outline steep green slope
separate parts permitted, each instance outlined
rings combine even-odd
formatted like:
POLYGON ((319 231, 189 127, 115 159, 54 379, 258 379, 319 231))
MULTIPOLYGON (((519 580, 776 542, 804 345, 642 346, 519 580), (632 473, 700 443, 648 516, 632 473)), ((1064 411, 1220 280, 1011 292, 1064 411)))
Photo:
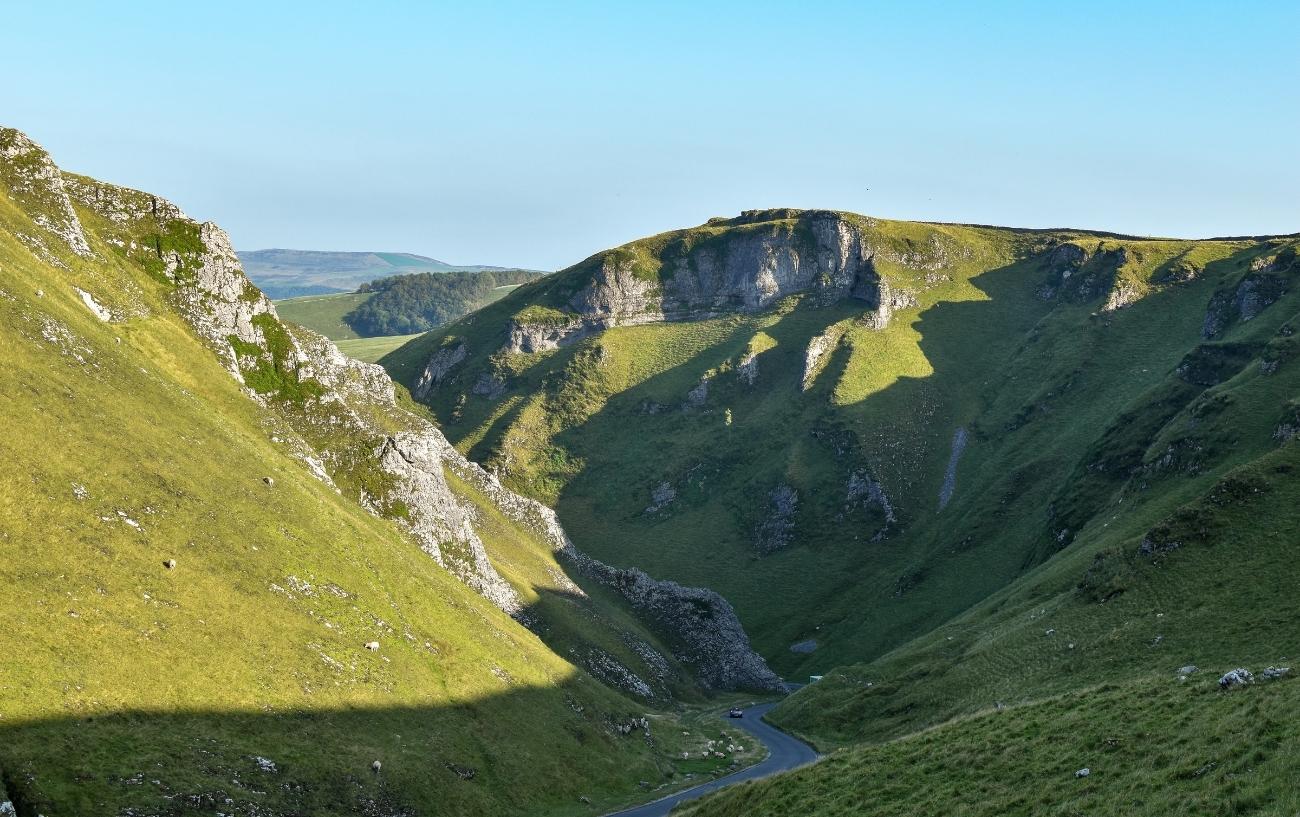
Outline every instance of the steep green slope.
POLYGON ((0 571, 4 588, 0 634, 0 802, 11 799, 21 815, 226 813, 231 814, 587 814, 640 793, 639 780, 665 781, 701 764, 682 764, 672 715, 640 720, 672 692, 699 695, 687 670, 620 598, 582 592, 560 566, 541 511, 499 490, 464 461, 438 449, 437 430, 395 405, 382 371, 343 359, 326 341, 280 323, 268 301, 246 281, 220 229, 191 221, 165 200, 63 173, 22 133, 0 129, 0 353, 5 435, 0 435, 0 571), (553 587, 565 592, 563 610, 540 609, 538 595, 553 587), (616 669, 652 678, 647 694, 632 691, 616 669), (579 668, 589 663, 615 678, 603 685, 579 668))
POLYGON ((465 321, 412 343, 382 361, 427 401, 463 449, 494 464, 517 489, 552 499, 577 543, 604 558, 715 587, 733 602, 764 653, 786 673, 834 670, 775 709, 772 720, 826 747, 866 744, 813 768, 705 801, 698 814, 1288 813, 1295 808, 1287 733, 1290 679, 1218 697, 1215 680, 1232 667, 1282 665, 1296 653, 1293 546, 1299 518, 1296 328, 1300 326, 1296 237, 1199 241, 1153 240, 1087 233, 894 223, 841 214, 775 211, 659 236, 594 257, 465 321), (1190 663, 1204 668, 1184 688, 1174 675, 1190 663), (1099 774, 1074 782, 1073 771, 1091 764, 1099 774), (1244 712, 1260 717, 1250 730, 1235 728, 1244 712))
POLYGON ((1300 689, 1290 673, 1269 681, 1265 669, 1291 666, 1297 653, 1300 607, 1292 592, 1300 578, 1294 555, 1300 520, 1300 447, 1293 441, 1216 481, 1205 495, 1178 508, 1145 537, 1122 512, 1107 530, 1095 531, 1017 584, 952 623, 877 661, 837 671, 797 694, 776 712, 776 721, 824 737, 824 743, 863 741, 877 745, 843 750, 816 767, 703 802, 686 813, 700 817, 735 815, 1038 814, 1293 814, 1300 804, 1296 781, 1295 708, 1300 689), (1221 691, 1219 677, 1238 666, 1253 670, 1253 684, 1221 691))
MULTIPOLYGON (((734 604, 763 653, 787 674, 807 673, 882 654, 983 599, 1055 553, 1096 511, 1094 499, 1067 491, 1073 469, 1086 467, 1102 432, 1201 343, 1208 305, 1220 289, 1231 294, 1251 265, 1276 254, 1284 242, 1143 240, 1067 231, 1029 231, 888 222, 845 214, 759 212, 653 238, 595 256, 405 347, 380 361, 427 402, 460 449, 498 469, 509 486, 553 503, 578 546, 608 561, 715 588, 734 604), (788 277, 764 301, 763 285, 788 277)), ((1204 387, 1187 384, 1174 399, 1189 400, 1204 387)))

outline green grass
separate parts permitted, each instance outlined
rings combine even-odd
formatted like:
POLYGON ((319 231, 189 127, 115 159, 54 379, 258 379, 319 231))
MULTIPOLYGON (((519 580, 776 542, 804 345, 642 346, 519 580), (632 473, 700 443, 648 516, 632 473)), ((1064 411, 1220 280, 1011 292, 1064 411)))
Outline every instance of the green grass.
MULTIPOLYGON (((997 701, 1032 708, 1053 697, 1119 683, 1118 704, 1146 718, 1131 678, 1163 677, 1189 661, 1221 671, 1238 663, 1276 663, 1295 653, 1289 536, 1296 529, 1295 442, 1282 447, 1274 432, 1292 418, 1300 381, 1293 336, 1300 324, 1295 265, 1272 272, 1292 285, 1254 320, 1233 322, 1210 342, 1200 336, 1209 303, 1276 256, 1283 263, 1294 240, 1196 242, 871 221, 860 221, 877 250, 877 268, 896 289, 910 290, 918 303, 898 311, 884 331, 858 323, 863 306, 794 297, 763 313, 612 329, 551 353, 500 355, 510 317, 563 307, 603 262, 599 255, 386 356, 384 366, 408 383, 437 344, 464 342, 470 356, 427 401, 458 447, 501 470, 508 485, 554 504, 574 542, 600 559, 718 590, 734 604, 758 648, 786 676, 828 675, 775 710, 773 720, 825 747, 879 744, 977 714, 997 701), (763 555, 753 545, 772 487, 794 485, 800 498, 791 548, 763 555), (868 473, 883 486, 898 520, 886 526, 882 509, 848 501, 845 488, 854 473, 868 473), (1065 284, 1045 261, 1055 242, 1073 242, 1096 255, 1065 284), (799 387, 809 339, 832 329, 842 337, 806 392, 799 387), (951 503, 940 509, 939 495, 956 427, 969 432, 951 503), (508 384, 499 399, 466 393, 483 371, 508 384), (1138 558, 1139 544, 1147 537, 1181 546, 1160 558, 1138 558), (1103 311, 1110 286, 1134 292, 1136 301, 1117 311, 1103 311), (742 357, 757 350, 758 378, 752 387, 735 374, 742 357), (652 492, 665 481, 678 492, 670 506, 649 513, 652 492), (690 407, 686 394, 707 377, 708 399, 690 407), (792 654, 788 646, 811 637, 819 643, 812 654, 792 654), (1256 503, 1233 504, 1262 485, 1269 486, 1256 503), (1170 274, 1189 265, 1199 273, 1187 282, 1170 274), (1054 299, 1041 297, 1048 282, 1060 287, 1054 299), (943 256, 936 275, 926 253, 943 256)), ((629 257, 705 242, 755 224, 719 223, 641 241, 629 257)), ((797 789, 829 814, 869 783, 826 777, 797 789), (835 795, 824 804, 814 796, 817 785, 835 795)), ((775 815, 794 801, 770 793, 744 803, 775 815)), ((932 801, 900 800, 961 812, 948 789, 932 801)), ((1014 813, 1018 800, 992 799, 1014 813)), ((871 769, 886 755, 870 748, 871 769)))
MULTIPOLYGON (((1239 278, 1255 251, 1249 243, 1119 240, 1059 233, 1090 248, 1125 246, 1128 261, 1119 274, 1148 294, 1128 309, 1097 316, 1098 303, 1046 302, 1037 295, 1048 274, 1040 259, 1048 234, 872 221, 866 228, 874 241, 899 253, 938 246, 946 259, 943 277, 927 282, 924 271, 884 257, 877 266, 896 288, 913 289, 919 305, 898 311, 888 328, 878 332, 855 322, 863 307, 847 302, 823 308, 797 298, 766 313, 613 329, 553 353, 499 356, 508 320, 559 320, 559 305, 591 275, 597 258, 520 289, 499 303, 389 354, 382 361, 400 382, 411 382, 437 344, 464 341, 471 356, 428 400, 452 440, 471 456, 501 469, 508 485, 555 505, 575 542, 601 559, 719 590, 734 604, 762 652, 782 671, 799 676, 881 654, 927 631, 1006 585, 1054 551, 1048 505, 1063 519, 1074 502, 1085 520, 1095 512, 1065 487, 1102 431, 1172 370, 1197 343, 1206 300, 1221 280, 1239 278), (766 556, 753 550, 754 531, 766 512, 764 496, 781 482, 795 486, 801 498, 793 548, 766 556), (871 541, 885 525, 881 508, 847 503, 844 488, 854 473, 868 473, 882 484, 899 519, 880 541, 871 541), (844 337, 807 393, 798 389, 808 340, 835 325, 844 337), (955 501, 940 514, 937 499, 954 431, 960 424, 972 434, 959 468, 955 501), (1145 283, 1174 261, 1191 261, 1207 270, 1198 282, 1176 288, 1145 283), (467 393, 485 370, 506 381, 507 393, 498 400, 467 393), (674 484, 679 497, 669 509, 647 515, 653 490, 662 481, 674 484), (756 386, 742 384, 734 371, 745 352, 760 347, 756 386), (709 399, 699 410, 681 411, 687 392, 710 375, 709 399), (787 647, 810 637, 821 644, 812 655, 792 654, 787 647)), ((645 240, 650 248, 717 240, 729 227, 717 225, 645 240)))
POLYGON ((305 327, 336 341, 356 339, 360 337, 342 318, 373 296, 373 293, 343 293, 338 294, 292 298, 276 302, 276 308, 281 318, 305 327))
MULTIPOLYGON (((342 351, 351 356, 372 363, 422 333, 363 338, 344 320, 345 316, 373 297, 375 292, 303 296, 275 301, 277 312, 282 319, 305 327, 334 340, 342 351)), ((507 285, 493 288, 479 306, 485 306, 505 296, 519 285, 507 285)))
POLYGON ((354 338, 335 341, 336 345, 343 353, 360 360, 367 362, 374 362, 406 343, 418 337, 421 333, 414 334, 371 338, 354 338))
MULTIPOLYGON (((6 176, 0 199, 0 384, 6 395, 0 450, 0 583, 9 590, 0 601, 0 651, 12 658, 0 680, 0 785, 22 814, 172 813, 178 809, 328 815, 367 812, 594 814, 644 795, 638 781, 673 782, 679 739, 621 733, 615 726, 651 712, 666 732, 694 715, 633 700, 598 682, 441 568, 389 519, 367 512, 352 497, 366 484, 381 506, 383 490, 366 464, 373 440, 330 439, 331 469, 343 492, 317 480, 299 456, 303 417, 328 418, 290 358, 289 329, 265 316, 256 319, 267 340, 264 352, 242 343, 237 350, 250 386, 266 395, 271 409, 251 400, 174 309, 175 289, 159 256, 160 234, 189 235, 183 225, 157 223, 144 193, 102 190, 138 203, 142 217, 120 222, 77 208, 96 257, 76 258, 33 220, 30 201, 9 196, 6 176), (80 302, 79 286, 122 318, 102 323, 80 302), (44 236, 36 255, 19 236, 44 236), (275 772, 259 769, 258 756, 275 762, 275 772)), ((498 559, 533 565, 510 571, 521 587, 555 566, 548 549, 483 505, 485 535, 498 559)), ((598 599, 573 607, 570 643, 582 643, 585 614, 597 644, 616 640, 598 599)), ((347 433, 327 422, 311 436, 347 433)), ((172 276, 187 280, 187 255, 172 276)), ((463 485, 465 501, 483 500, 463 485)))
POLYGON ((1300 808, 1300 791, 1294 784, 1297 739, 1293 724, 1300 686, 1288 679, 1222 694, 1207 673, 1180 684, 1170 673, 1098 685, 1027 706, 986 712, 883 745, 837 753, 810 767, 763 781, 741 785, 674 811, 682 817, 829 817, 940 814, 980 817, 1023 815, 1201 815, 1205 814, 1290 815, 1300 808), (1085 779, 1074 775, 1084 767, 1091 772, 1085 779))

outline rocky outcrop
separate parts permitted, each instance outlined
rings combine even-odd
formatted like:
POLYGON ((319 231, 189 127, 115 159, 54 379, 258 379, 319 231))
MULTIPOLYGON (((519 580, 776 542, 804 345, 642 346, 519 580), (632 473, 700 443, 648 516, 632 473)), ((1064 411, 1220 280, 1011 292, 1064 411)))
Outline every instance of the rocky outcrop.
POLYGON ((708 375, 704 375, 699 380, 695 386, 687 392, 686 398, 682 406, 683 410, 688 410, 703 408, 707 402, 709 393, 709 385, 712 378, 708 375))
POLYGON ((739 380, 749 386, 753 386, 757 379, 759 371, 758 362, 758 355, 754 352, 747 352, 740 360, 736 367, 736 373, 739 380))
POLYGON ((191 222, 175 205, 140 192, 75 177, 69 188, 75 199, 121 229, 118 239, 127 252, 142 251, 173 288, 169 297, 194 331, 214 349, 225 368, 240 381, 252 398, 277 411, 293 431, 292 446, 312 471, 334 486, 355 486, 357 500, 371 512, 395 519, 432 558, 506 612, 518 614, 522 606, 515 590, 495 571, 473 526, 474 509, 452 492, 443 475, 443 458, 452 448, 435 426, 396 407, 393 383, 381 367, 345 356, 329 340, 303 329, 290 330, 281 323, 271 302, 247 280, 227 235, 216 224, 191 222), (164 243, 161 236, 187 236, 191 241, 164 243))
POLYGON ((617 591, 629 604, 638 616, 670 644, 676 658, 692 668, 701 686, 714 690, 744 690, 777 692, 783 689, 780 679, 753 650, 734 610, 721 596, 711 590, 681 586, 674 582, 654 579, 638 569, 616 569, 581 554, 571 547, 564 553, 584 574, 617 591))
POLYGON ((666 508, 674 502, 677 496, 677 492, 671 483, 665 481, 657 485, 652 492, 651 499, 651 504, 643 511, 647 514, 654 514, 666 508))
POLYGON ((440 348, 429 360, 414 385, 412 391, 413 396, 417 399, 422 399, 435 387, 443 382, 455 366, 464 360, 467 354, 467 347, 462 341, 453 345, 440 348))
POLYGON ((857 505, 873 505, 879 508, 885 517, 886 527, 877 532, 876 537, 880 537, 890 525, 896 524, 897 520, 893 507, 881 484, 876 480, 865 470, 860 470, 853 473, 848 480, 846 488, 846 501, 850 507, 857 505))
MULTIPOLYGON (((616 569, 580 552, 568 538, 552 509, 534 500, 518 495, 502 486, 497 476, 468 460, 449 445, 443 460, 455 474, 488 498, 509 519, 540 536, 567 563, 579 573, 618 592, 645 623, 671 647, 676 658, 692 668, 700 684, 714 690, 781 691, 781 681, 751 647, 749 639, 729 602, 711 590, 681 586, 674 582, 654 579, 638 569, 616 569)), ((569 592, 584 596, 577 584, 570 584, 569 592)))
POLYGON ((508 328, 508 339, 504 348, 510 354, 527 354, 544 351, 550 351, 575 342, 607 327, 601 323, 575 318, 560 322, 535 323, 515 320, 511 322, 508 328))
POLYGON ((1074 303, 1083 303, 1094 300, 1114 290, 1118 270, 1128 261, 1125 248, 1088 250, 1074 242, 1064 242, 1051 249, 1042 261, 1048 279, 1038 290, 1038 296, 1044 300, 1062 299, 1074 303))
POLYGON ((1252 262, 1246 275, 1234 286, 1222 287, 1215 292, 1208 305, 1202 327, 1202 336, 1207 339, 1218 337, 1231 325, 1250 321, 1257 317, 1269 306, 1285 295, 1300 268, 1296 245, 1279 247, 1275 253, 1257 258, 1252 262))
POLYGON ((762 520, 756 527, 754 546, 758 554, 769 554, 788 547, 792 539, 794 528, 794 518, 798 508, 799 498, 797 491, 790 485, 782 483, 774 487, 768 494, 768 506, 762 520))
POLYGON ((1117 281, 1110 291, 1106 302, 1101 309, 1102 313, 1114 312, 1124 308, 1136 302, 1141 296, 1141 291, 1130 281, 1117 281))
POLYGON ((818 373, 824 368, 831 352, 839 342, 843 335, 843 329, 837 325, 830 327, 820 334, 813 337, 805 349, 804 362, 801 378, 801 391, 807 392, 812 386, 818 373))
POLYGON ((0 128, 0 180, 8 189, 10 196, 20 204, 44 234, 40 236, 19 234, 19 238, 48 261, 59 266, 65 266, 52 249, 51 244, 59 246, 82 258, 88 258, 94 255, 67 191, 64 175, 44 149, 21 132, 11 128, 0 128))
POLYGON ((520 613, 521 604, 516 592, 497 572, 490 562, 485 548, 473 526, 474 510, 450 490, 443 473, 444 460, 451 448, 441 433, 430 425, 386 438, 377 453, 377 461, 385 473, 395 478, 396 483, 388 499, 402 502, 409 511, 403 523, 426 552, 468 585, 502 609, 512 614, 520 613), (459 544, 460 548, 448 548, 449 543, 459 544))
POLYGON ((865 303, 871 325, 885 326, 891 310, 911 301, 905 296, 896 300, 874 266, 875 251, 857 223, 829 210, 792 213, 746 213, 728 229, 703 237, 687 235, 670 242, 652 259, 637 249, 619 248, 587 260, 579 269, 590 269, 590 280, 565 303, 565 319, 540 322, 513 320, 505 348, 509 353, 527 353, 555 349, 611 327, 657 322, 702 319, 726 313, 760 311, 789 295, 807 293, 824 303, 850 297, 865 303))

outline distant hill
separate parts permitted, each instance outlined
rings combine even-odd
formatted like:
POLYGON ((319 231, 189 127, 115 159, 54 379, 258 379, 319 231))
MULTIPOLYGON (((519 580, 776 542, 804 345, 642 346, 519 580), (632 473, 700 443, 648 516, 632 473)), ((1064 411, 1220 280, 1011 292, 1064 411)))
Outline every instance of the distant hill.
POLYGON ((341 252, 283 249, 267 249, 237 252, 247 275, 270 297, 274 299, 352 291, 362 284, 394 275, 422 272, 460 272, 505 271, 513 268, 485 265, 453 265, 437 259, 410 253, 368 252, 341 252))
MULTIPOLYGON (((278 300, 277 309, 283 318, 320 333, 337 342, 356 339, 412 335, 446 323, 501 298, 517 286, 540 277, 540 273, 518 270, 483 271, 478 272, 458 271, 439 273, 424 272, 386 277, 363 284, 354 292, 307 295, 278 300)), ((397 345, 372 346, 365 348, 386 351, 397 345)))

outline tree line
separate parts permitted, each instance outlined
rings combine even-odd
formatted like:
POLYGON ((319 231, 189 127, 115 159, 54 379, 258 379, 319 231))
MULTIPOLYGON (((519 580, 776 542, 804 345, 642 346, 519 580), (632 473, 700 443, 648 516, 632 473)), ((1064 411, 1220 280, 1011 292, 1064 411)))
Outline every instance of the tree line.
POLYGON ((407 334, 424 331, 458 318, 491 300, 497 287, 526 283, 541 274, 522 270, 503 270, 499 271, 420 273, 392 276, 375 280, 358 288, 359 293, 374 292, 373 296, 342 318, 354 331, 363 336, 378 336, 407 334))

